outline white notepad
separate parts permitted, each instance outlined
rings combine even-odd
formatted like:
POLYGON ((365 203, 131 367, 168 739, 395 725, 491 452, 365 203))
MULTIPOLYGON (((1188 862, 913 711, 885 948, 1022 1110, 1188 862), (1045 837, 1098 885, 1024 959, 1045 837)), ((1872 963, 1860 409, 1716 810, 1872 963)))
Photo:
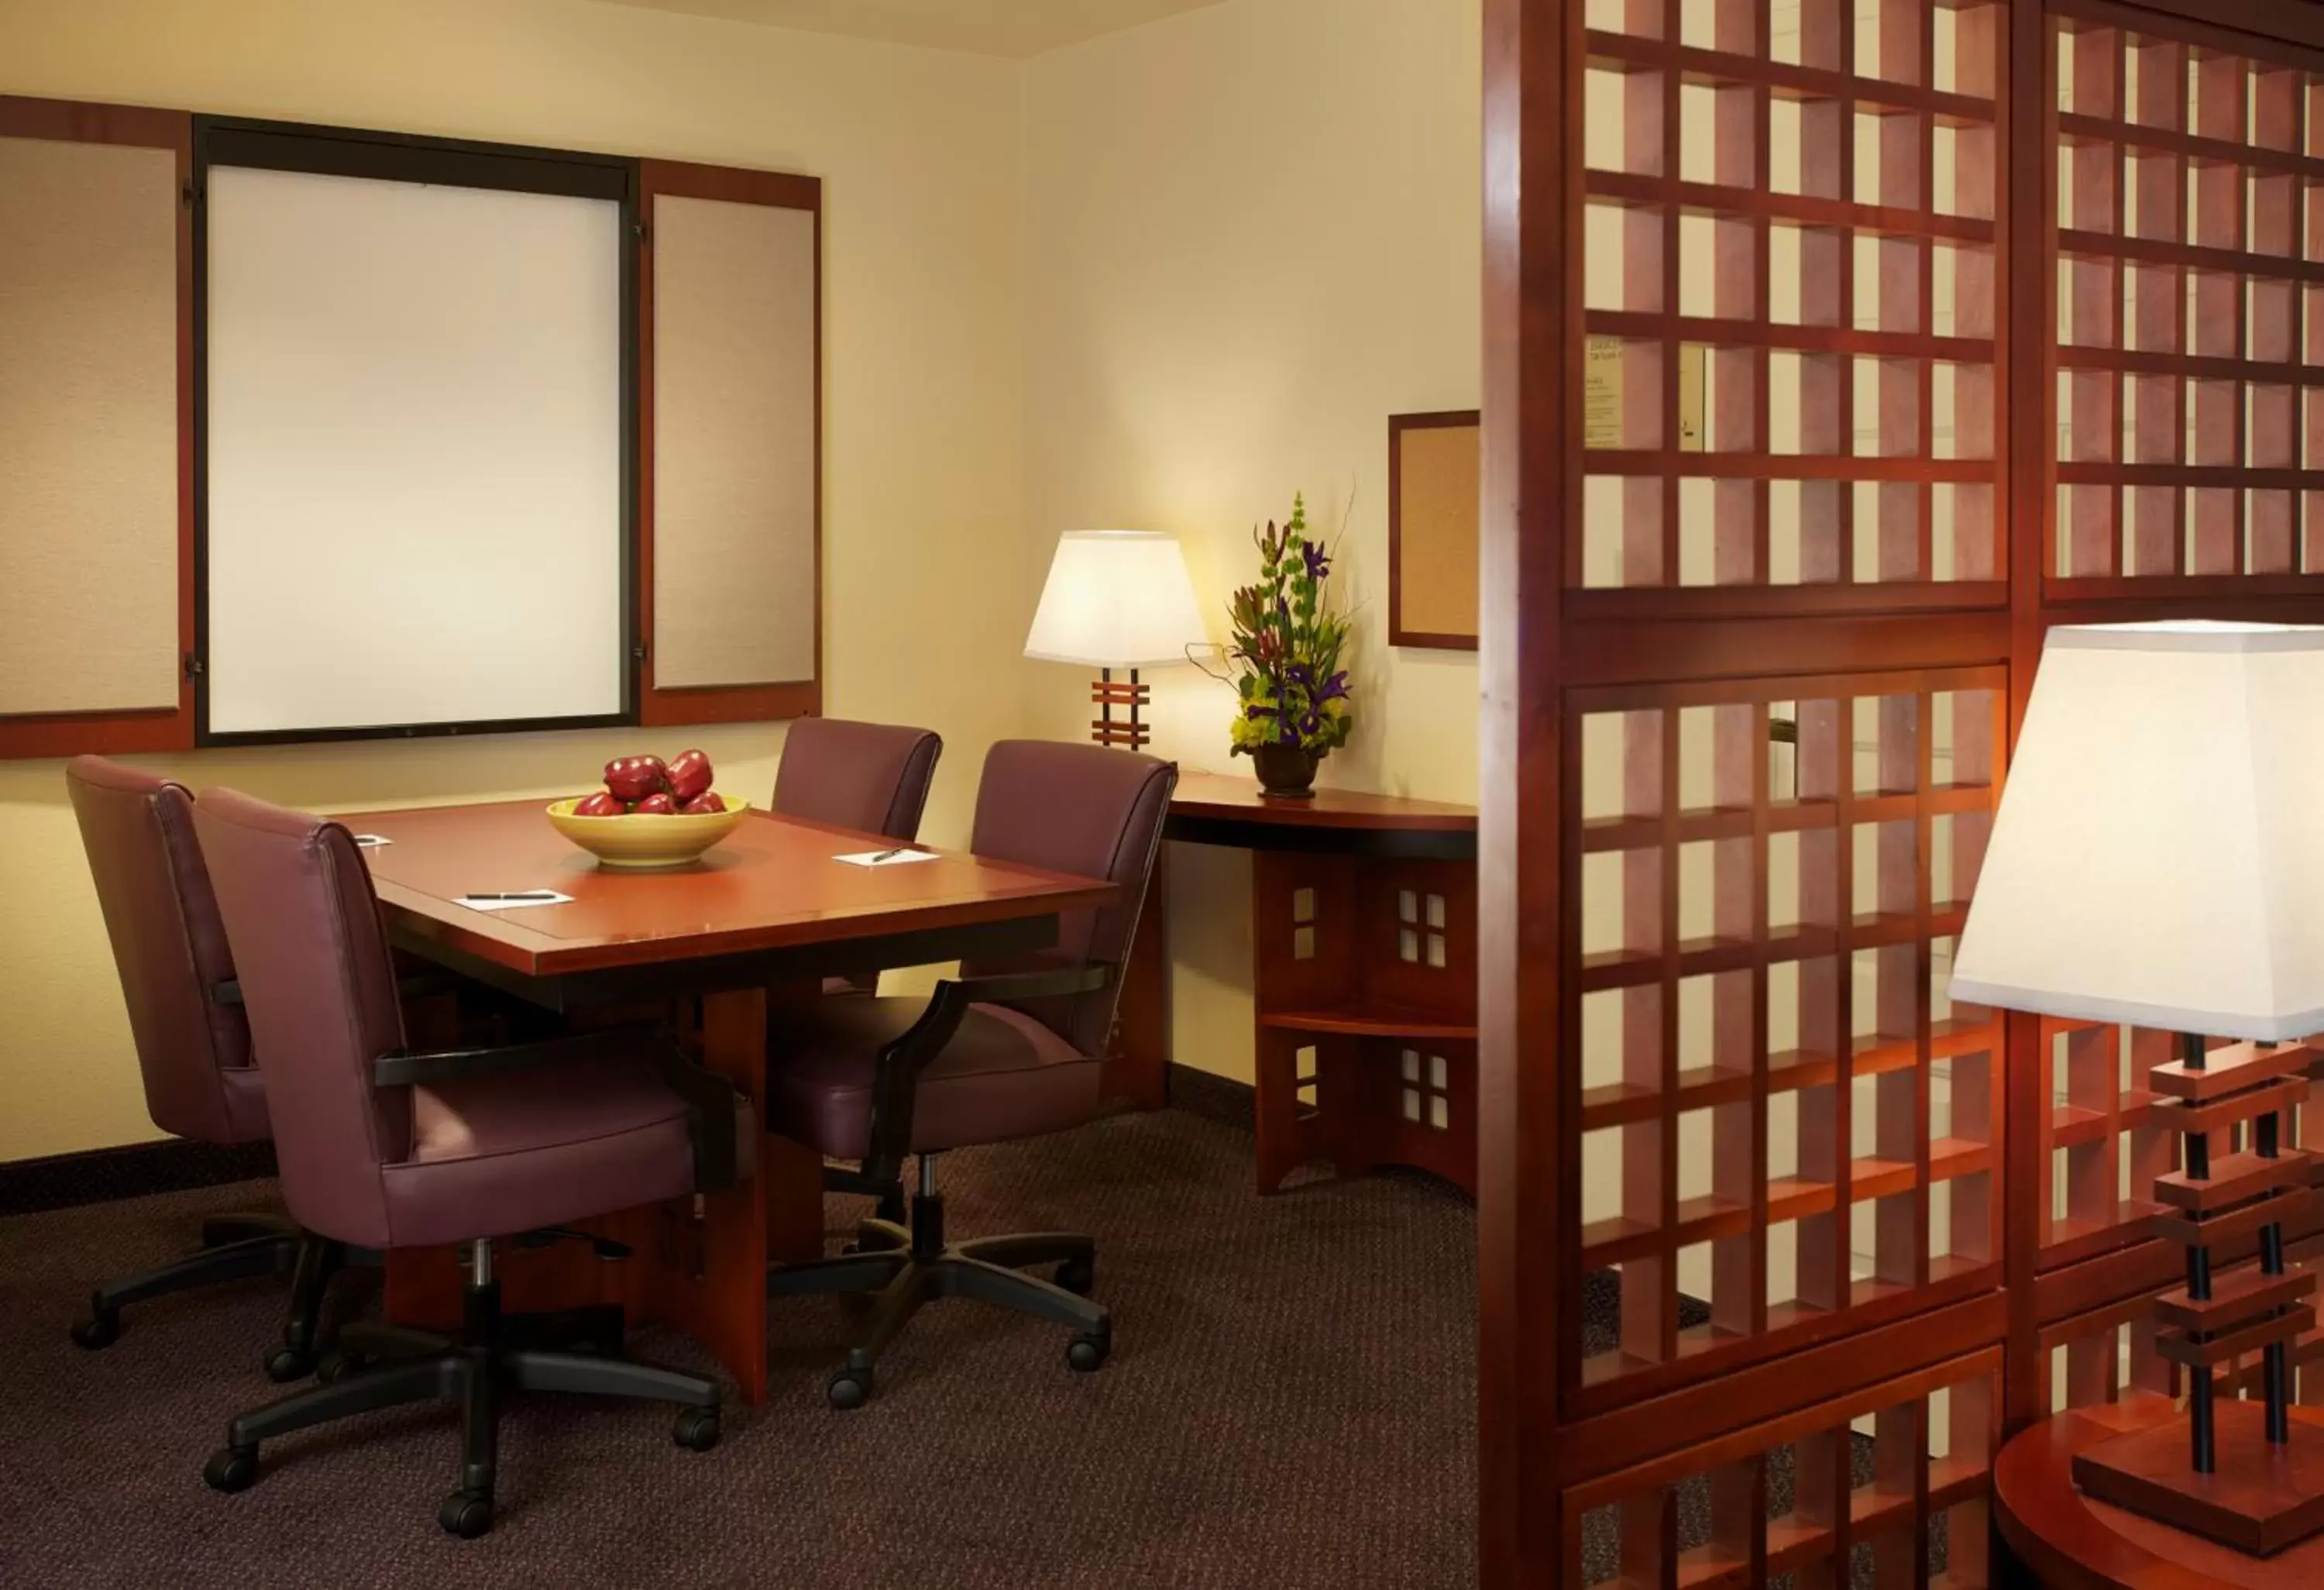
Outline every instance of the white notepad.
POLYGON ((892 852, 877 851, 840 855, 833 859, 846 864, 864 867, 885 866, 932 861, 939 858, 935 852, 907 848, 892 852))

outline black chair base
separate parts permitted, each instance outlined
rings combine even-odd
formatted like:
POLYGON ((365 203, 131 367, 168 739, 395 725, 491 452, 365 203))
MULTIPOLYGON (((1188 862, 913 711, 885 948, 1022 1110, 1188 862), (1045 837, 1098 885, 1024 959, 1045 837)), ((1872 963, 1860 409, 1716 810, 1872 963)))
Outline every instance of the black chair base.
POLYGON ((87 1350, 109 1347, 120 1336, 122 1308, 159 1297, 240 1280, 286 1274, 292 1278, 292 1296, 283 1328, 283 1343, 265 1361, 266 1373, 279 1382, 302 1378, 315 1369, 320 1336, 322 1306, 330 1280, 349 1256, 343 1245, 307 1235, 290 1219, 271 1214, 253 1213, 216 1216, 203 1222, 201 1249, 161 1268, 101 1286, 92 1292, 88 1316, 69 1327, 70 1339, 87 1350))
POLYGON ((926 1303, 940 1298, 961 1297, 1075 1328, 1065 1359, 1076 1372, 1090 1373, 1102 1367, 1111 1353, 1111 1312, 1087 1297, 1094 1280, 1094 1243, 1086 1235, 1066 1233, 1016 1234, 947 1244, 944 1239, 942 1196, 924 1191, 910 1203, 911 1229, 879 1217, 862 1222, 853 1251, 835 1258, 770 1270, 767 1288, 774 1297, 876 1293, 875 1300, 849 1342, 845 1363, 827 1384, 827 1399, 835 1410, 861 1408, 873 1393, 878 1356, 926 1303), (1029 1267, 1056 1265, 1055 1282, 1023 1272, 1029 1267))
POLYGON ((229 1421, 226 1445, 205 1465, 204 1479, 215 1490, 230 1493, 244 1490, 258 1479, 260 1443, 296 1431, 363 1413, 427 1401, 455 1403, 462 1412, 462 1458, 458 1485, 440 1504, 437 1521, 449 1534, 472 1539, 488 1532, 493 1520, 499 1412, 503 1397, 511 1391, 553 1391, 680 1404, 672 1438, 690 1450, 707 1451, 720 1438, 719 1389, 709 1378, 622 1358, 519 1345, 524 1332, 502 1313, 497 1282, 472 1280, 466 1292, 466 1326, 457 1340, 366 1322, 347 1325, 322 1383, 229 1421), (355 1370, 355 1364, 374 1359, 377 1366, 355 1370))

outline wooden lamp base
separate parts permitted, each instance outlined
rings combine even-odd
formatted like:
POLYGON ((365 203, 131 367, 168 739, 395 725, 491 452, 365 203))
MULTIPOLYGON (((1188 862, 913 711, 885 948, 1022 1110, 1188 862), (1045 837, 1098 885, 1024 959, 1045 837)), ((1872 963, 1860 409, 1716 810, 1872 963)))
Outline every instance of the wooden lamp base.
POLYGON ((2270 1556, 2324 1529, 2324 1439, 2312 1428, 2295 1428, 2289 1445, 2266 1440, 2264 1404, 2255 1401, 2221 1400, 2214 1410, 2219 1438, 2215 1473, 2195 1473, 2189 1463, 2190 1423, 2185 1414, 2083 1449, 2072 1458, 2073 1479, 2086 1494, 2257 1556, 2270 1556))

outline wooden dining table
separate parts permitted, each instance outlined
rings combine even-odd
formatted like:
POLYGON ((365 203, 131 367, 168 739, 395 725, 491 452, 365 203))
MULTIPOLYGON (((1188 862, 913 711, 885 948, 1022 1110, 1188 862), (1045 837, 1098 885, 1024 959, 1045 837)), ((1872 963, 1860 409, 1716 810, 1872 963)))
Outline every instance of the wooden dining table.
MULTIPOLYGON (((1115 884, 920 846, 934 859, 868 867, 837 858, 890 849, 893 840, 754 811, 696 863, 652 871, 604 867, 550 827, 540 801, 521 800, 353 814, 339 818, 362 841, 393 948, 580 1026, 649 1019, 668 1023, 764 1118, 770 1004, 820 999, 826 976, 1047 949, 1056 943, 1061 912, 1106 904, 1115 884), (462 897, 536 891, 570 895, 569 901, 487 911, 459 903, 462 897)), ((499 1280, 512 1311, 620 1305, 629 1320, 669 1323, 694 1336, 733 1378, 750 1404, 766 1395, 766 1268, 820 1254, 823 1238, 821 1158, 777 1136, 762 1138, 752 1177, 723 1193, 586 1223, 600 1243, 560 1242, 498 1257, 499 1280), (610 1243, 628 1251, 623 1262, 603 1262, 610 1243)), ((417 1325, 456 1325, 461 1271, 451 1251, 393 1257, 385 1286, 389 1317, 417 1325)))

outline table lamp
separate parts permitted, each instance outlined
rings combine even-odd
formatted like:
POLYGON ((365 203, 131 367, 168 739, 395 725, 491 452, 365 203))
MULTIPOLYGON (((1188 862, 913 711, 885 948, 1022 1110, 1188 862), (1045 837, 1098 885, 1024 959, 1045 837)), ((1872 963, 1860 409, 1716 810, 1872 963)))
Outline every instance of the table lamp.
POLYGON ((1100 715, 1091 725, 1093 739, 1103 745, 1141 748, 1150 737, 1140 716, 1151 689, 1138 677, 1140 668, 1186 661, 1186 647, 1204 638, 1204 626, 1181 549, 1175 537, 1157 531, 1080 530, 1061 534, 1025 647, 1026 657, 1099 668, 1091 692, 1100 715), (1113 717, 1116 707, 1127 707, 1126 722, 1113 717), (1113 679, 1117 668, 1129 671, 1126 682, 1113 679))
POLYGON ((2311 1049, 2294 1042, 2324 1026, 2324 627, 2188 622, 2055 628, 2050 632, 1956 957, 1951 999, 2070 1019, 2177 1032, 2180 1059, 2152 1073, 2156 1123, 2183 1133, 2181 1169, 2156 1179, 2153 1231, 2186 1246, 2186 1284, 2155 1299, 2159 1351, 2189 1375, 2189 1410, 2181 1418, 2086 1448, 2075 1457, 2074 1478, 2088 1495, 2264 1556, 2324 1527, 2324 1452, 2314 1439, 2291 1445, 2287 1344, 2314 1324, 2314 1275, 2285 1273, 2282 1223, 2305 1213, 2311 1197, 2310 1156, 2284 1142, 2283 1113, 2304 1098, 2311 1049), (2218 1400, 2214 1369, 2255 1350, 2264 1352, 2264 1401, 2218 1400), (2260 1268, 2213 1280, 2213 1248, 2257 1234, 2260 1268))

